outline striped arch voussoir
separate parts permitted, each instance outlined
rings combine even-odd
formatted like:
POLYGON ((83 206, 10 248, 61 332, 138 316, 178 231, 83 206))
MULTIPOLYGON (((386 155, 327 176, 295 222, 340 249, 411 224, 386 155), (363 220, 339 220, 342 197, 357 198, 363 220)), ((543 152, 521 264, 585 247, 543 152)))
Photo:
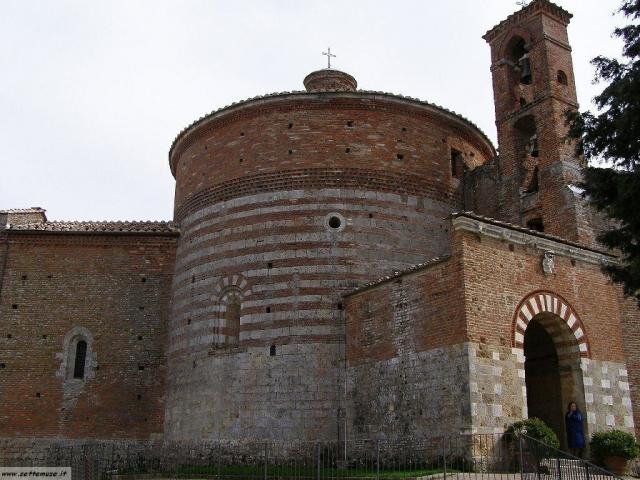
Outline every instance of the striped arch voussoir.
POLYGON ((581 357, 590 357, 590 351, 589 344, 584 326, 579 316, 570 304, 563 298, 557 294, 549 291, 537 291, 531 293, 522 300, 516 309, 513 320, 513 330, 512 344, 514 348, 524 349, 524 333, 530 321, 537 315, 541 313, 550 313, 555 315, 561 319, 568 327, 575 338, 581 357))
POLYGON ((217 301, 223 301, 225 296, 231 292, 231 291, 238 292, 243 299, 253 294, 245 277, 239 274, 233 274, 233 275, 222 277, 215 286, 213 298, 217 301))

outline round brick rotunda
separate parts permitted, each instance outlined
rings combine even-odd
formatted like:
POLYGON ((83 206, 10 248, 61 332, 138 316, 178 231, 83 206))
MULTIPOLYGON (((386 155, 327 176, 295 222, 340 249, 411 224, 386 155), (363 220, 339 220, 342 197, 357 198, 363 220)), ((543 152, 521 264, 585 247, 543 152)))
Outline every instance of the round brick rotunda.
POLYGON ((270 94, 235 103, 200 118, 180 133, 169 151, 170 168, 176 180, 174 219, 181 228, 173 287, 173 308, 169 327, 165 429, 167 439, 247 439, 332 440, 341 434, 345 387, 344 368, 345 331, 341 295, 369 281, 447 253, 449 233, 444 218, 453 211, 463 209, 461 172, 482 165, 496 154, 491 143, 476 126, 453 112, 416 99, 380 92, 358 90, 353 76, 328 68, 310 73, 304 80, 306 91, 270 94))

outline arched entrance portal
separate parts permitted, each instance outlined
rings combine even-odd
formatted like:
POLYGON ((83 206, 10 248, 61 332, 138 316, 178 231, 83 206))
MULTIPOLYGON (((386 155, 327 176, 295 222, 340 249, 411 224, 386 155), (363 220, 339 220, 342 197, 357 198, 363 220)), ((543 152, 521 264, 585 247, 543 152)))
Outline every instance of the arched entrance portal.
POLYGON ((565 300, 551 292, 535 292, 522 301, 516 313, 514 326, 514 346, 523 349, 525 361, 525 376, 527 409, 529 418, 537 417, 543 420, 556 432, 563 445, 566 441, 564 422, 564 413, 569 402, 576 401, 584 412, 585 408, 581 363, 581 358, 589 356, 589 349, 583 326, 576 313, 565 300))

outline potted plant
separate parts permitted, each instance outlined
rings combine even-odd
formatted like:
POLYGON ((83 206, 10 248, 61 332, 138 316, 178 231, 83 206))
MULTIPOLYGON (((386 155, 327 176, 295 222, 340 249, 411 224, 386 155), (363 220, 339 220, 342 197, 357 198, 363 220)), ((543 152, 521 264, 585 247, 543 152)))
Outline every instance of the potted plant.
POLYGON ((523 434, 530 438, 537 440, 548 446, 558 449, 560 444, 557 436, 553 430, 541 419, 533 417, 528 419, 523 420, 512 423, 506 430, 505 433, 510 436, 512 435, 516 437, 521 434, 523 434))
POLYGON ((640 448, 633 435, 620 430, 613 429, 608 431, 597 432, 592 435, 590 443, 592 454, 596 461, 603 464, 608 469, 616 474, 625 474, 628 468, 629 461, 637 457, 640 453, 640 448))
POLYGON ((519 421, 513 423, 506 429, 504 438, 510 446, 515 466, 520 465, 520 468, 529 471, 534 471, 540 473, 549 473, 547 467, 540 465, 541 459, 545 457, 546 452, 548 448, 555 449, 559 449, 559 441, 557 435, 543 420, 533 417, 531 418, 519 421), (527 439, 527 437, 536 441, 532 444, 527 439), (526 448, 523 448, 523 444, 526 444, 526 448))

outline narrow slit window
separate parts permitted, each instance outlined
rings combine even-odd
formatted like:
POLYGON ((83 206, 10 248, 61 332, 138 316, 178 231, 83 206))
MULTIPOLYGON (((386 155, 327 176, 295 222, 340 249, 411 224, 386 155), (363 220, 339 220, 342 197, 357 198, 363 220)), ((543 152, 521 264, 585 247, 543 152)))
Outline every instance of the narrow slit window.
POLYGON ((451 166, 451 173, 452 177, 457 178, 462 177, 464 170, 464 161, 462 152, 453 148, 452 147, 450 156, 451 166))
POLYGON ((85 365, 87 348, 87 344, 85 340, 81 340, 76 344, 76 349, 73 378, 82 379, 84 378, 85 370, 85 365))

